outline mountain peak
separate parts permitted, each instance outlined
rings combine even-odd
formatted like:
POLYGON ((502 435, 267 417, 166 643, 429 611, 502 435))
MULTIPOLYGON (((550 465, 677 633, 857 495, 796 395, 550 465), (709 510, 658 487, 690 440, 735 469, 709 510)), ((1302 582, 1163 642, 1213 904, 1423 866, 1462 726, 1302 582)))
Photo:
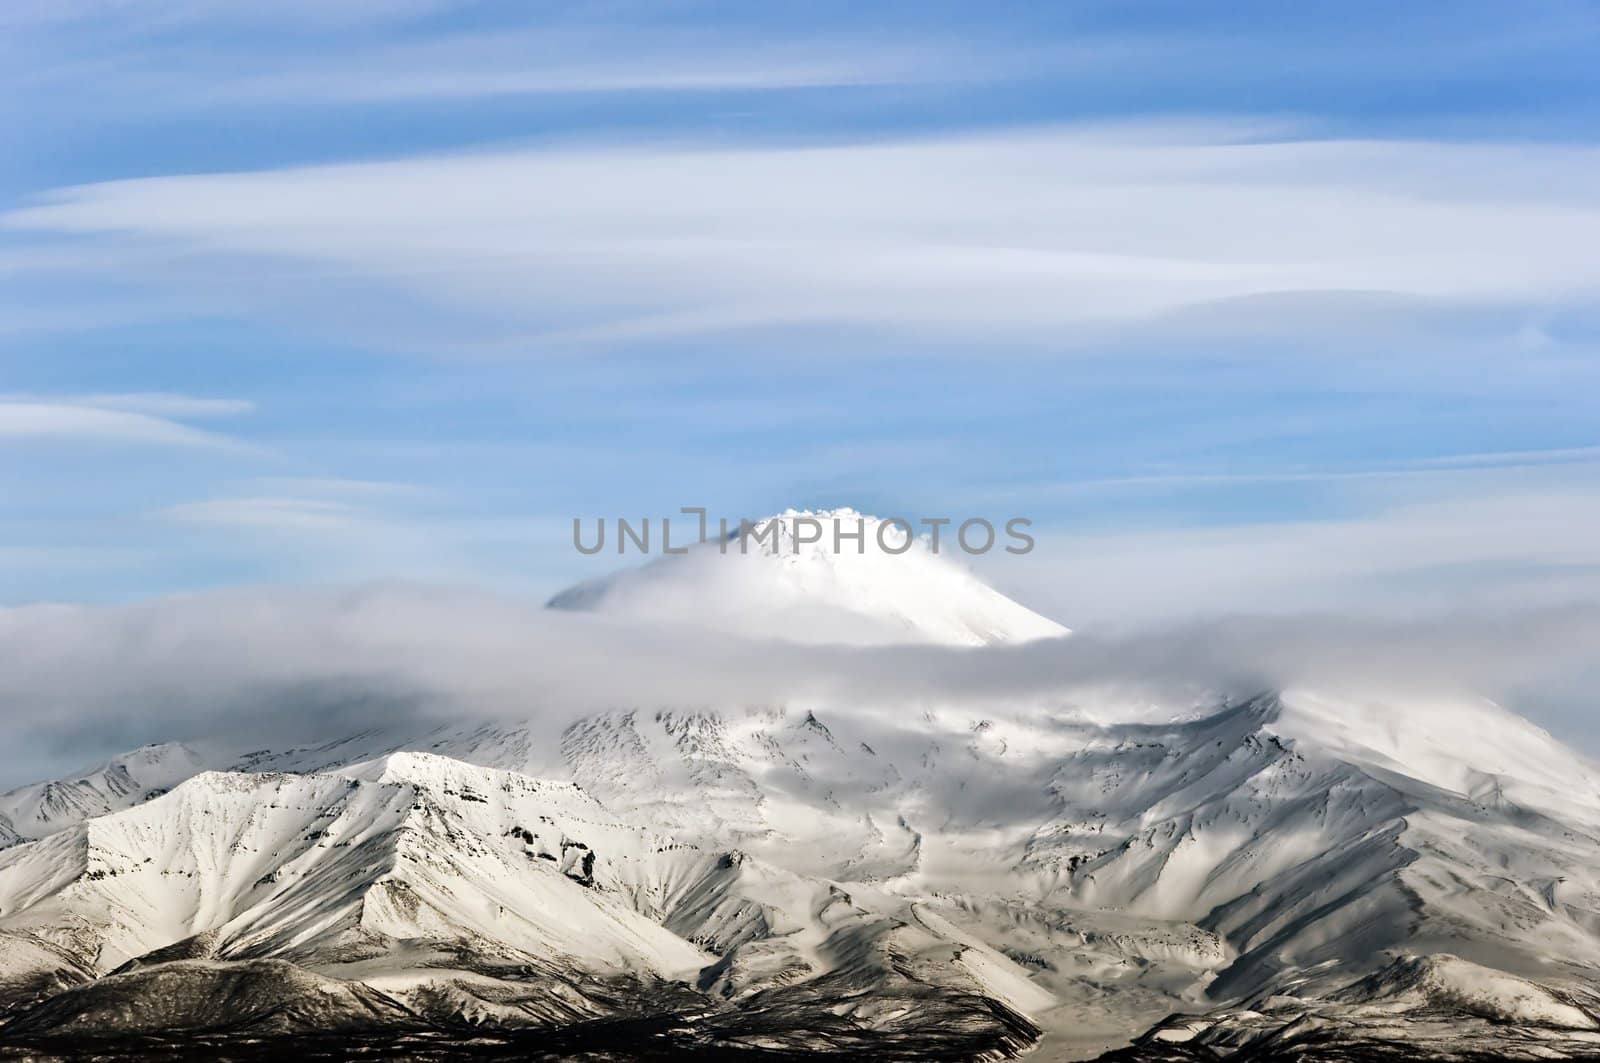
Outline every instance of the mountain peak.
POLYGON ((731 531, 728 540, 704 542, 641 566, 571 587, 549 600, 551 608, 601 613, 636 621, 689 626, 793 642, 871 644, 920 643, 965 646, 1016 643, 1065 636, 1069 630, 995 591, 955 558, 962 555, 954 527, 943 527, 939 550, 927 537, 916 536, 906 522, 879 518, 843 508, 827 510, 787 510, 731 531))

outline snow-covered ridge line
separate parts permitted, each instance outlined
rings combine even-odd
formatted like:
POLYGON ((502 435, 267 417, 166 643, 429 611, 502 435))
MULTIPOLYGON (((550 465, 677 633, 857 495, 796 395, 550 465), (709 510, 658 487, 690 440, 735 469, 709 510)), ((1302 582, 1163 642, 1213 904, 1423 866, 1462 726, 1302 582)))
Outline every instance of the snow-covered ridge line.
MULTIPOLYGON (((910 970, 942 992, 973 992, 1035 1015, 1055 1000, 1088 1000, 1128 1036, 1170 1012, 1295 999, 1336 1026, 1377 1005, 1340 996, 1396 958, 1454 954, 1479 974, 1500 1008, 1532 1029, 1581 1027, 1570 1011, 1517 1011, 1530 992, 1587 1014, 1587 974, 1600 958, 1600 824, 1593 766, 1496 706, 1474 702, 1369 703, 1298 691, 1195 711, 1028 705, 977 719, 969 709, 932 707, 914 719, 845 707, 621 711, 578 720, 553 750, 519 726, 475 725, 414 735, 382 734, 302 752, 313 772, 208 772, 119 811, 0 852, 0 957, 14 955, 28 984, 71 982, 142 955, 283 956, 330 973, 392 980, 396 941, 430 940, 506 956, 561 956, 562 969, 664 979, 724 998, 842 979, 887 1002, 910 970), (560 778, 523 775, 542 755, 560 778)), ((1221 1017, 1195 1037, 1252 1036, 1254 1019, 1221 1017)))
POLYGON ((622 822, 571 781, 547 781, 422 753, 403 752, 320 773, 202 771, 162 796, 0 852, 0 1012, 18 1012, 11 1029, 57 1029, 63 1021, 113 1033, 149 1007, 142 994, 227 977, 276 979, 291 1011, 301 1008, 296 979, 313 1000, 333 995, 361 1013, 424 1015, 522 1025, 597 1018, 669 991, 715 1012, 722 1000, 780 991, 799 994, 789 1012, 846 1019, 857 1037, 877 1036, 878 1005, 839 1010, 835 995, 876 989, 903 1002, 888 1008, 890 1016, 932 1008, 936 1027, 990 1044, 1026 1045, 1032 1026, 1012 1009, 1046 1007, 1052 998, 1003 955, 908 915, 899 897, 856 900, 833 883, 789 872, 741 853, 704 849, 622 822), (261 967, 264 960, 288 961, 305 976, 261 967), (902 973, 908 957, 920 956, 915 979, 902 973))
MULTIPOLYGON (((212 994, 236 991, 291 1025, 438 1032, 434 1023, 574 1029, 594 1018, 668 1014, 695 1038, 748 1036, 785 1051, 829 1046, 897 1058, 994 1058, 1026 1049, 1042 1024, 1124 1043, 1150 1031, 1123 1059, 1156 1060, 1253 1045, 1331 1051, 1350 1044, 1394 1058, 1448 1058, 1452 1035, 1485 1052, 1543 1058, 1583 1055, 1600 1044, 1600 769, 1516 715, 1481 699, 1302 690, 1176 704, 1100 688, 1064 688, 1034 703, 878 705, 842 697, 787 705, 638 705, 572 719, 393 725, 291 749, 239 752, 224 741, 149 747, 0 798, 0 1014, 0 1048, 10 1030, 112 1029, 168 998, 188 1001, 173 1019, 204 1029, 212 994)), ((834 641, 1006 641, 1056 628, 929 553, 887 558, 802 550, 788 555, 684 554, 573 592, 564 605, 792 638, 795 621, 834 641)))

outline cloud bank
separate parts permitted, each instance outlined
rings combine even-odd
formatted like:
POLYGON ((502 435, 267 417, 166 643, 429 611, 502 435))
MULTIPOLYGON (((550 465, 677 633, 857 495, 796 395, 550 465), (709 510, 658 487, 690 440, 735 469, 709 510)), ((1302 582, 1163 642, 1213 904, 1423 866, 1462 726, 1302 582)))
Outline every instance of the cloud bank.
POLYGON ((930 705, 1059 710, 1150 702, 1200 707, 1273 687, 1308 686, 1391 696, 1486 696, 1502 699, 1569 736, 1588 727, 1600 609, 1578 607, 1498 615, 1378 622, 1326 616, 1217 619, 1111 637, 1090 634, 1014 647, 983 649, 805 647, 622 624, 591 616, 542 610, 518 600, 411 586, 388 586, 342 591, 242 590, 111 607, 31 606, 0 611, 0 696, 10 755, 0 769, 12 782, 145 742, 217 737, 265 746, 307 741, 387 724, 441 724, 483 719, 534 720, 554 735, 577 714, 611 708, 799 703, 911 716, 930 705))

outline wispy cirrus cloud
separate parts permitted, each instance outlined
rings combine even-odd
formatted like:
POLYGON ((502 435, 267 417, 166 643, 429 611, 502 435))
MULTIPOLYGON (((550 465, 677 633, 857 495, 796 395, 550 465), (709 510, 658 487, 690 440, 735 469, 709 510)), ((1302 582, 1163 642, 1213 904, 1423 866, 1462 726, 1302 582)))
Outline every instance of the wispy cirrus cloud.
POLYGON ((119 411, 159 418, 198 419, 240 416, 254 412, 255 404, 251 400, 197 396, 166 392, 136 392, 132 393, 104 393, 58 396, 23 393, 0 393, 0 403, 62 405, 119 411))
POLYGON ((257 477, 248 484, 254 493, 241 493, 180 503, 164 508, 156 515, 165 520, 198 527, 286 533, 311 540, 345 540, 352 535, 392 538, 404 534, 405 504, 433 500, 435 493, 417 485, 402 482, 333 477, 297 476, 257 477))
POLYGON ((925 337, 953 333, 1063 342, 1064 328, 1099 335, 1208 305, 1233 324, 1294 326, 1326 300, 1381 293, 1422 308, 1590 305, 1600 294, 1600 195, 1586 179, 1600 157, 1590 147, 1303 140, 1241 127, 1142 125, 784 147, 663 144, 610 149, 574 145, 247 173, 165 177, 73 187, 3 216, 6 228, 159 245, 200 258, 255 262, 271 284, 276 262, 313 266, 321 284, 400 289, 534 348, 606 344, 751 328, 838 323, 925 337))
POLYGON ((145 513, 138 523, 146 530, 179 536, 189 554, 226 565, 243 565, 266 578, 296 583, 324 580, 342 583, 389 578, 404 572, 405 578, 545 591, 566 567, 571 519, 552 516, 513 517, 476 515, 428 490, 398 483, 312 478, 264 478, 254 482, 260 489, 276 488, 278 493, 228 493, 176 503, 145 513))
POLYGON ((1342 481, 1402 481, 1410 479, 1435 480, 1452 472, 1468 474, 1489 470, 1524 470, 1566 465, 1600 465, 1600 445, 1497 452, 1489 451, 1427 456, 1365 464, 1360 466, 1265 468, 1227 471, 1192 468, 1182 471, 1106 477, 1029 485, 1040 496, 1109 490, 1198 486, 1304 483, 1309 484, 1333 484, 1342 481))
POLYGON ((85 75, 137 90, 137 96, 109 102, 112 112, 130 116, 157 106, 168 113, 197 114, 231 107, 296 109, 311 106, 366 106, 425 101, 446 105, 544 96, 722 94, 960 83, 1036 69, 1050 57, 1035 48, 977 48, 969 35, 908 33, 904 28, 773 23, 760 17, 663 20, 644 7, 606 12, 506 11, 488 19, 458 18, 460 4, 242 4, 170 5, 160 11, 106 11, 122 5, 71 5, 0 14, 17 39, 14 82, 31 95, 73 91, 85 75))
POLYGON ((187 425, 161 413, 179 416, 213 416, 243 412, 249 404, 239 405, 229 400, 209 400, 170 395, 106 396, 51 400, 37 399, 18 401, 13 397, 0 397, 0 439, 25 440, 70 440, 109 444, 132 444, 206 449, 248 456, 263 453, 257 446, 233 437, 187 425))
POLYGON ((1342 610, 1387 615, 1424 613, 1444 607, 1489 616, 1505 611, 1566 606, 1600 599, 1600 542, 1591 532, 1600 525, 1600 477, 1530 484, 1485 473, 1479 482, 1431 497, 1367 498, 1346 515, 1221 521, 1204 526, 1099 532, 1056 527, 1040 535, 1040 548, 1025 558, 993 558, 987 567, 1003 584, 1014 583, 1029 603, 1077 627, 1094 628, 1217 614, 1342 610))
POLYGON ((415 484, 393 481, 332 477, 264 477, 258 481, 262 488, 291 495, 320 499, 353 500, 412 499, 427 497, 431 493, 428 489, 415 484))
POLYGON ((251 497, 210 500, 180 504, 163 510, 161 516, 181 523, 219 527, 320 534, 357 532, 372 516, 361 507, 324 499, 289 497, 251 497))
POLYGON ((949 46, 853 41, 847 38, 790 42, 662 31, 645 34, 627 28, 564 30, 558 27, 539 31, 460 35, 368 50, 359 64, 307 61, 253 73, 222 75, 213 82, 220 96, 240 101, 375 103, 426 100, 458 101, 504 97, 614 93, 701 93, 856 87, 953 80, 980 74, 976 57, 955 55, 949 46))

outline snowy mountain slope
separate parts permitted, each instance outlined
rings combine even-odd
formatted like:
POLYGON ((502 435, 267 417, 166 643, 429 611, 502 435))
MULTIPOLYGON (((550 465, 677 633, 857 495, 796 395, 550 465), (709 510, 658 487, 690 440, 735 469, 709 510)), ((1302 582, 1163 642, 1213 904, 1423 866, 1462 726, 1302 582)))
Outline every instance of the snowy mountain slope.
MULTIPOLYGON (((1236 954, 1208 988, 1212 999, 1231 999, 1287 991, 1311 995, 1368 974, 1386 951, 1456 952, 1493 967, 1549 979, 1584 978, 1596 958, 1594 910, 1600 899, 1600 847, 1592 813, 1558 822, 1536 807, 1478 800, 1387 769, 1347 745, 1335 756, 1320 746, 1303 698, 1292 696, 1247 705, 1184 735, 1140 737, 1148 749, 1141 758, 1111 757, 1063 773, 1068 804, 1048 843, 1036 845, 1029 861, 1058 875, 1056 889, 1082 902, 1113 904, 1129 912, 1193 921, 1222 937, 1236 954), (1163 779, 1137 816, 1105 816, 1109 798, 1133 780, 1142 790, 1163 779), (1567 904, 1550 904, 1544 888, 1560 881, 1567 904), (1242 737, 1220 736, 1208 752, 1203 741, 1223 727, 1242 737)), ((1594 785, 1587 768, 1549 743, 1548 772, 1572 771, 1574 785, 1594 785)), ((1473 706, 1460 706, 1453 719, 1471 729, 1473 706)), ((1501 714, 1484 708, 1478 718, 1487 726, 1501 714)))
MULTIPOLYGON (((703 950, 703 989, 735 1001, 790 985, 829 979, 880 993, 904 958, 967 940, 1031 973, 1033 986, 1130 1035, 1169 1012, 1260 1001, 1340 1011, 1335 995, 1399 958, 1448 954, 1560 994, 1582 994, 1600 957, 1600 793, 1593 768, 1523 721, 1484 702, 1387 705, 1292 691, 1201 712, 1175 705, 1167 722, 1118 723, 1103 706, 1022 707, 975 719, 969 710, 931 708, 909 720, 855 708, 627 711, 584 718, 568 728, 558 750, 540 749, 524 728, 479 726, 419 735, 415 744, 519 764, 558 757, 569 783, 539 783, 538 797, 585 824, 574 836, 639 838, 629 823, 649 823, 664 852, 611 840, 592 875, 632 910, 703 950), (931 943, 909 941, 931 923, 942 928, 931 943)), ((466 804, 474 837, 526 826, 460 795, 499 790, 452 760, 399 755, 303 778, 414 787, 466 804)), ((22 903, 90 867, 64 832, 0 856, 53 871, 23 874, 22 903)), ((306 920, 245 911, 237 920, 269 945, 237 954, 312 955, 339 936, 337 919, 297 951, 306 920)), ((940 978, 1038 1015, 1048 1003, 945 958, 940 978)), ((528 939, 493 928, 452 900, 448 923, 523 948, 571 947, 554 928, 528 939)), ((582 868, 551 831, 522 846, 568 876, 582 868)), ((289 755, 334 760, 403 739, 389 733, 289 755)), ((482 865, 429 855, 465 875, 483 877, 482 865)), ((128 812, 143 815, 183 796, 182 789, 128 812)), ((336 808, 335 794, 318 789, 308 802, 336 808)), ((670 964, 636 963, 637 969, 668 976, 670 964)), ((157 938, 193 930, 192 918, 157 938)))
POLYGON ((209 772, 194 777, 166 796, 0 854, 0 930, 33 934, 76 950, 85 963, 104 973, 138 957, 205 934, 204 954, 221 957, 294 956, 328 949, 361 950, 369 940, 440 937, 496 944, 529 953, 558 952, 595 966, 669 974, 699 969, 706 957, 608 894, 583 889, 595 874, 593 850, 579 836, 642 849, 650 846, 568 785, 498 777, 470 768, 472 783, 409 753, 341 775, 255 775, 209 772))
POLYGON ((1490 704, 1452 703, 1415 711, 1292 692, 1162 724, 1106 724, 1041 709, 965 721, 934 713, 893 730, 844 712, 622 713, 574 724, 564 746, 576 780, 629 817, 667 822, 688 838, 730 838, 776 862, 827 868, 829 875, 931 900, 943 916, 1036 971, 1036 980, 1060 997, 1143 1016, 1292 992, 1310 999, 1371 975, 1394 955, 1452 953, 1574 993, 1600 962, 1600 838, 1595 770, 1541 732, 1490 704), (1432 737, 1447 722, 1462 740, 1432 737))
POLYGON ((939 553, 898 526, 847 509, 788 512, 756 521, 742 548, 735 529, 733 542, 696 544, 685 553, 661 557, 647 565, 565 590, 549 601, 552 608, 601 612, 638 621, 711 628, 741 635, 794 641, 869 644, 916 642, 967 645, 1019 642, 1064 636, 1068 630, 996 592, 967 571, 956 559, 961 556, 952 529, 944 529, 939 553), (846 535, 862 530, 861 546, 845 538, 835 550, 835 525, 846 535), (820 527, 821 542, 796 541, 811 538, 820 527))
POLYGON ((729 999, 788 1023, 823 1022, 859 1039, 932 1008, 953 1033, 984 1043, 1026 1043, 1031 1027, 1011 1009, 1050 1002, 1019 968, 978 942, 958 941, 910 917, 901 897, 875 897, 864 905, 836 886, 730 853, 696 849, 622 823, 571 783, 547 782, 422 754, 397 754, 319 775, 201 773, 160 798, 0 852, 0 958, 15 1014, 0 1035, 70 1037, 84 1031, 149 1033, 165 1022, 222 1023, 205 999, 220 980, 290 1026, 250 1027, 279 1036, 308 1028, 302 992, 333 1022, 369 1023, 390 1011, 420 1028, 463 1024, 494 1029, 571 1025, 674 1002, 719 1013, 729 999), (154 1008, 141 999, 153 988, 182 999, 154 1008), (284 963, 278 985, 262 962, 284 963))
POLYGON ((1133 1046, 1106 1058, 1140 1063, 1225 1058, 1249 1061, 1288 1058, 1351 1060, 1504 1060, 1591 1059, 1600 1054, 1600 1035, 1594 1016, 1600 1009, 1600 998, 1587 986, 1557 991, 1444 954, 1400 957, 1371 975, 1323 998, 1271 997, 1248 1008, 1226 1009, 1208 1016, 1174 1016, 1156 1025, 1133 1046))
MULTIPOLYGON (((1042 703, 877 705, 846 700, 770 706, 634 706, 571 721, 473 721, 421 730, 398 726, 296 748, 240 752, 219 741, 142 750, 60 783, 31 786, 0 799, 13 831, 0 839, 0 988, 29 1038, 131 1022, 149 985, 195 986, 196 1001, 231 977, 247 999, 273 1000, 268 961, 332 982, 338 1021, 395 1006, 409 1038, 509 1037, 625 1021, 659 1044, 960 1057, 1019 1050, 1049 1026, 1040 1059, 1129 1042, 1128 1059, 1266 1058, 1298 1046, 1340 1058, 1451 1058, 1454 1051, 1565 1059, 1600 1053, 1600 770, 1519 717, 1481 700, 1289 690, 1212 704, 1128 704, 1104 689, 1062 689, 1042 703)), ((713 546, 572 594, 562 605, 796 637, 974 644, 1044 635, 942 558, 924 557, 941 575, 902 581, 907 558, 717 557, 713 546)))
POLYGON ((104 1028, 107 1012, 116 1014, 118 1031, 126 1035, 153 1035, 170 1031, 222 1026, 255 1037, 309 1030, 335 1034, 379 1025, 400 1030, 421 1026, 415 1015, 398 1002, 361 984, 324 978, 284 961, 264 960, 230 963, 202 960, 180 960, 109 976, 52 998, 7 1023, 5 1033, 12 1037, 43 1033, 60 1038, 93 1035, 104 1028))
MULTIPOLYGON (((1396 954, 1450 954, 1567 990, 1586 979, 1600 957, 1596 773, 1540 730, 1486 702, 1383 703, 1293 691, 1203 711, 1173 705, 1165 722, 1119 723, 1119 714, 1160 721, 1150 706, 1133 715, 1099 703, 1017 707, 985 716, 934 707, 909 720, 853 707, 628 711, 590 717, 571 725, 560 746, 568 774, 620 815, 704 846, 736 846, 766 861, 917 901, 1035 972, 1035 982, 1113 1024, 1153 1021, 1168 1011, 1291 993, 1309 1000, 1369 975, 1396 954)), ((477 727, 432 735, 428 744, 474 756, 536 756, 520 730, 477 727)))
POLYGON ((1394 746, 1403 712, 1295 695, 1265 698, 1169 725, 1085 723, 1081 715, 1030 711, 975 720, 935 711, 896 729, 860 714, 764 710, 733 715, 665 712, 586 721, 570 732, 562 747, 574 776, 629 814, 705 840, 732 839, 789 867, 822 868, 847 881, 879 880, 903 896, 928 898, 940 912, 1039 972, 1038 981, 1069 1000, 1091 997, 1115 1019, 1148 1015, 1157 1008, 1289 990, 1313 999, 1384 961, 1380 949, 1450 950, 1559 982, 1592 961, 1593 833, 1572 812, 1593 789, 1590 767, 1515 718, 1486 705, 1438 706, 1438 713, 1481 747, 1452 753, 1475 786, 1492 773, 1498 811, 1487 812, 1468 794, 1442 789, 1428 754, 1434 727, 1414 727, 1417 754, 1394 746), (625 721, 630 738, 593 750, 585 738, 625 721), (1410 755, 1422 755, 1421 780, 1394 770, 1410 755), (1528 907, 1550 883, 1561 906, 1528 907), (1002 921, 993 918, 996 896, 1018 898, 1002 921), (1428 882, 1454 883, 1453 891, 1422 892, 1428 882))
POLYGON ((206 766, 203 755, 177 742, 143 747, 110 759, 104 763, 62 779, 25 786, 0 795, 0 847, 22 840, 39 838, 84 819, 124 808, 170 789, 206 766))

